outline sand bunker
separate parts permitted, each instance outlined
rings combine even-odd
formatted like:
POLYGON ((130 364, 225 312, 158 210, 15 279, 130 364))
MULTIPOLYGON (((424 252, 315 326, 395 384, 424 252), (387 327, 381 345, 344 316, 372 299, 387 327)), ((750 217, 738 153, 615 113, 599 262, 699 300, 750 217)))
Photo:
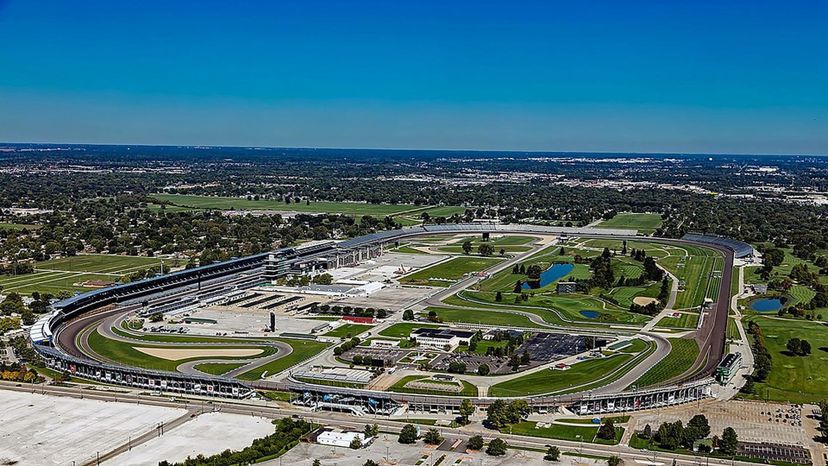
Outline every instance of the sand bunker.
POLYGON ((638 305, 645 306, 651 303, 659 301, 655 298, 647 297, 635 297, 633 300, 634 303, 638 305))
POLYGON ((256 348, 171 348, 149 347, 135 347, 133 348, 144 353, 158 358, 175 361, 194 358, 225 357, 246 357, 255 356, 261 354, 264 350, 256 348))

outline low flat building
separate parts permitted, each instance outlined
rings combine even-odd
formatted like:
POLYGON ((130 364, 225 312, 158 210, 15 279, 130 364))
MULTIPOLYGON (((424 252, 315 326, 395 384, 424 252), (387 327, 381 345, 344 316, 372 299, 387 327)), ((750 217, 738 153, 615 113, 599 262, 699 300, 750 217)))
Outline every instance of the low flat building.
POLYGON ((716 379, 720 384, 725 385, 735 376, 739 369, 742 361, 742 357, 741 353, 728 353, 722 362, 717 368, 716 373, 716 379))
POLYGON ((556 289, 557 293, 562 294, 568 294, 577 293, 577 286, 578 286, 577 282, 569 281, 561 281, 556 284, 556 289))
POLYGON ((318 444, 338 447, 349 448, 354 439, 358 439, 363 447, 370 445, 373 441, 375 437, 366 437, 362 432, 347 432, 325 431, 320 434, 316 437, 316 441, 318 444))
POLYGON ((410 338, 416 341, 417 345, 423 347, 428 347, 442 350, 451 351, 461 345, 468 345, 476 332, 441 328, 418 328, 410 333, 410 338))
POLYGON ((370 342, 370 347, 387 348, 400 347, 400 340, 372 339, 370 342))

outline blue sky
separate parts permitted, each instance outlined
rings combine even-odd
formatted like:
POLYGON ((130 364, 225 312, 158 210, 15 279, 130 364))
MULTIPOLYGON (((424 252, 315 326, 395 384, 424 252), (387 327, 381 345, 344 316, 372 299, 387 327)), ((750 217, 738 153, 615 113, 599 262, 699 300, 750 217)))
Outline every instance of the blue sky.
POLYGON ((780 153, 828 153, 828 6, 827 2, 707 1, 413 1, 114 1, 0 0, 0 141, 287 146, 677 152, 780 153))

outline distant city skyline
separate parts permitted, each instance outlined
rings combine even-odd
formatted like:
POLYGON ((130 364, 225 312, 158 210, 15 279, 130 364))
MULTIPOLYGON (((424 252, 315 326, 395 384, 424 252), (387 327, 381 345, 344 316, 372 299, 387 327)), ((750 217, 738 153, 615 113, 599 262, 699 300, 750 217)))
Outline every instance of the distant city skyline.
POLYGON ((0 0, 0 141, 13 142, 474 150, 671 153, 806 154, 828 155, 828 63, 824 58, 828 38, 822 27, 828 19, 828 3, 815 1, 669 2, 434 1, 402 2, 357 1, 257 2, 237 4, 215 1, 77 2, 0 0))

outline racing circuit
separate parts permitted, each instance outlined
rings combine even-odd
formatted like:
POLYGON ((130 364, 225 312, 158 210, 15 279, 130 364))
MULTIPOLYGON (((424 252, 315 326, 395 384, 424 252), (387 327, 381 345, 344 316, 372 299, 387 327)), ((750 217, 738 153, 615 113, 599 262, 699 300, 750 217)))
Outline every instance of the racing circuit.
MULTIPOLYGON (((294 349, 283 341, 230 335, 209 343, 211 347, 235 348, 240 354, 257 347, 266 353, 264 357, 210 358, 180 362, 173 371, 134 367, 117 362, 97 353, 88 343, 88 336, 95 331, 110 340, 160 346, 127 332, 114 332, 129 314, 173 311, 194 302, 234 290, 249 290, 264 282, 311 269, 350 266, 378 257, 402 240, 431 235, 454 234, 515 234, 626 240, 675 245, 701 246, 722 253, 724 264, 717 296, 695 335, 700 351, 691 369, 665 383, 642 390, 624 391, 627 387, 670 352, 670 343, 664 336, 654 332, 640 332, 655 343, 655 348, 622 377, 598 387, 561 395, 523 396, 535 410, 542 411, 564 404, 583 414, 641 409, 693 401, 711 395, 712 377, 725 354, 726 329, 730 300, 730 288, 734 259, 753 253, 751 246, 724 238, 694 235, 679 239, 640 237, 632 230, 489 224, 450 224, 421 226, 379 232, 339 242, 330 242, 303 248, 285 248, 271 252, 203 266, 89 292, 55 303, 53 312, 39 320, 31 329, 30 338, 50 367, 86 378, 158 391, 238 398, 250 396, 256 389, 289 391, 295 393, 297 403, 358 413, 366 406, 376 413, 387 413, 404 403, 411 410, 456 410, 461 398, 438 395, 427 396, 361 388, 324 386, 295 379, 287 369, 278 381, 259 378, 247 381, 237 376, 253 372, 290 355, 294 349), (218 377, 199 371, 197 365, 206 363, 232 363, 238 366, 218 377)), ((441 300, 476 283, 479 279, 471 275, 430 296, 418 304, 447 306, 441 300)), ((542 249, 537 246, 523 254, 518 254, 486 270, 491 275, 542 249)), ((537 326, 567 331, 565 326, 550 324, 531 313, 515 309, 508 311, 525 316, 537 326)), ((578 333, 599 335, 613 333, 605 329, 586 330, 578 328, 578 333)), ((205 340, 176 341, 176 346, 196 347, 205 340)), ((487 406, 494 398, 482 396, 473 399, 478 406, 487 406)))

